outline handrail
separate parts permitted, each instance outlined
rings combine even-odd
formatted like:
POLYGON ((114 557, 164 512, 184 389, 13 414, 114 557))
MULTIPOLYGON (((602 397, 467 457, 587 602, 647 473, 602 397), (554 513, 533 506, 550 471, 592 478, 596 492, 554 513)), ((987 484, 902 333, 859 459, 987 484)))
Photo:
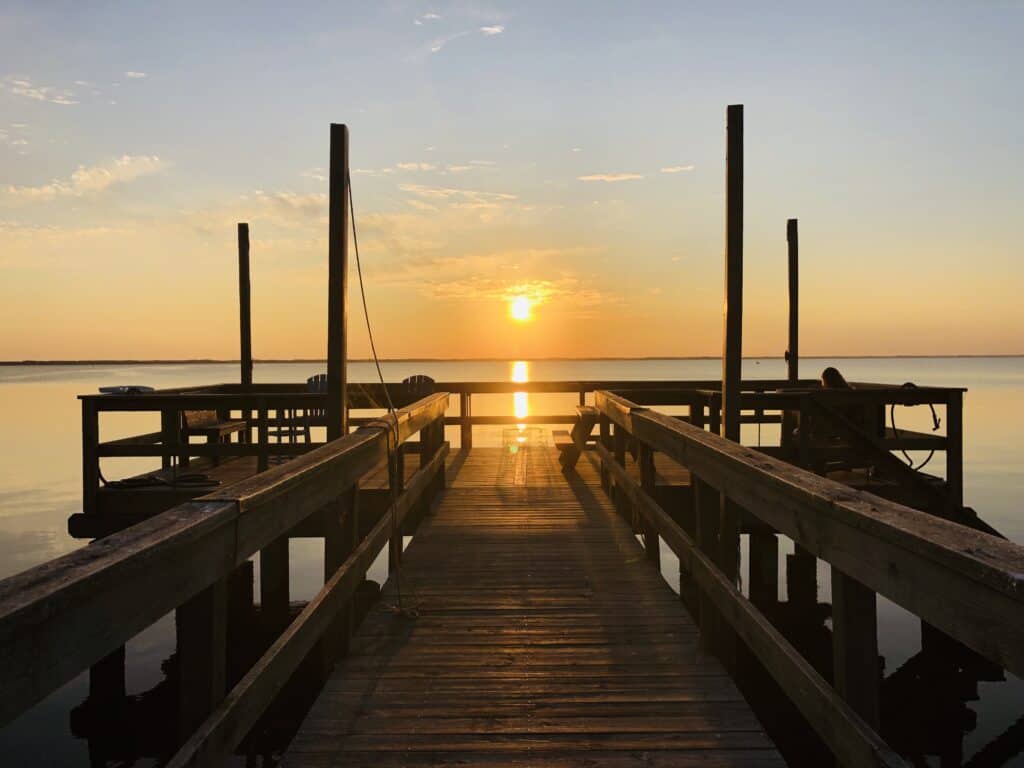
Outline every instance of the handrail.
POLYGON ((402 442, 415 433, 440 422, 448 405, 448 393, 438 393, 424 398, 378 423, 385 428, 365 428, 315 449, 287 463, 172 509, 68 554, 0 582, 0 680, 5 693, 0 699, 0 726, 173 609, 224 578, 256 552, 339 497, 369 471, 387 459, 389 441, 402 442))
POLYGON ((702 632, 715 627, 711 615, 722 616, 780 684, 819 735, 847 765, 903 765, 872 728, 871 709, 856 681, 843 683, 851 689, 849 702, 838 681, 841 666, 847 676, 859 657, 870 666, 852 672, 868 679, 876 675, 874 652, 857 649, 850 658, 836 657, 837 683, 831 688, 772 625, 717 564, 714 542, 701 539, 702 516, 719 517, 719 494, 833 566, 834 631, 840 647, 851 648, 859 640, 874 646, 875 638, 874 592, 886 597, 1017 675, 1024 674, 1024 547, 850 488, 610 393, 597 392, 594 404, 604 422, 596 449, 605 471, 644 521, 645 529, 659 534, 678 556, 682 567, 703 589, 711 623, 704 625, 704 607, 701 607, 702 632), (692 538, 653 499, 653 465, 649 451, 659 451, 690 469, 695 493, 696 536, 692 538), (641 483, 629 476, 621 462, 622 431, 641 444, 641 483), (616 424, 616 458, 605 443, 608 423, 616 424), (840 606, 840 593, 854 603, 840 606), (859 627, 851 623, 854 616, 863 621, 859 627))

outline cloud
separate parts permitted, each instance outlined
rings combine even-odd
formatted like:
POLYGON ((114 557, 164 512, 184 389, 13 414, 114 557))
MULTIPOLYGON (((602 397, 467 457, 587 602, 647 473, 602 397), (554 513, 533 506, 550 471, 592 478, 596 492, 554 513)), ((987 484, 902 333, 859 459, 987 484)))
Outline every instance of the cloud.
POLYGON ((590 182, 616 182, 642 179, 644 175, 633 173, 616 173, 612 174, 595 174, 576 177, 581 181, 590 182))
POLYGON ((448 202, 456 206, 467 207, 495 207, 499 202, 516 200, 517 196, 513 194, 441 187, 435 187, 413 184, 400 184, 398 189, 425 199, 448 202))
POLYGON ((505 29, 504 25, 495 25, 491 26, 484 26, 480 27, 480 32, 487 36, 494 36, 499 35, 503 33, 505 29))
POLYGON ((582 151, 583 150, 579 147, 574 147, 570 150, 574 153, 578 153, 582 151))
POLYGON ((435 54, 441 51, 448 43, 465 36, 469 34, 469 32, 463 31, 441 38, 436 38, 430 45, 429 49, 430 53, 435 54))
POLYGON ((322 168, 317 167, 302 172, 300 176, 321 182, 326 182, 328 179, 327 172, 322 168))
POLYGON ((100 192, 115 184, 130 182, 142 176, 158 173, 166 168, 167 164, 156 156, 135 156, 125 155, 105 165, 89 167, 82 165, 66 180, 55 180, 48 184, 39 186, 7 186, 7 194, 27 201, 47 201, 60 197, 81 196, 100 192))
POLYGON ((418 26, 422 25, 426 21, 434 21, 439 20, 442 18, 439 13, 432 12, 428 12, 415 19, 413 23, 418 26))
POLYGON ((124 74, 126 78, 133 79, 143 79, 147 78, 148 74, 144 72, 134 71, 126 71, 124 74))
POLYGON ((433 163, 403 162, 395 164, 395 168, 399 170, 412 171, 428 171, 437 169, 437 165, 433 163))
POLYGON ((446 167, 446 171, 452 173, 457 173, 469 171, 473 170, 477 166, 471 165, 449 165, 446 167))
POLYGON ((682 165, 663 167, 660 170, 661 173, 672 174, 683 172, 688 172, 693 170, 695 166, 691 164, 683 166, 682 165))
POLYGON ((470 160, 469 163, 470 165, 479 166, 492 166, 496 165, 496 161, 490 160, 470 160))
POLYGON ((66 89, 62 89, 49 86, 41 86, 35 85, 27 78, 7 76, 0 83, 0 87, 14 94, 39 101, 62 105, 73 105, 79 103, 72 92, 66 89))

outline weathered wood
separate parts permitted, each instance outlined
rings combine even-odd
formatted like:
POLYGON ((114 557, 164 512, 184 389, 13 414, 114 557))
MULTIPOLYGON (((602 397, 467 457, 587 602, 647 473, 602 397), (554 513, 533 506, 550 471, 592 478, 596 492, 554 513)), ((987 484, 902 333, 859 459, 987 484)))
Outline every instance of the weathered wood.
POLYGON ((228 602, 228 579, 220 579, 187 601, 176 610, 178 697, 178 736, 183 741, 197 727, 223 698, 226 690, 226 637, 228 602))
POLYGON ((330 138, 328 251, 328 274, 327 409, 327 440, 332 441, 347 434, 347 297, 348 275, 349 187, 349 137, 347 125, 331 123, 330 138))
MULTIPOLYGON (((644 564, 642 552, 628 525, 615 515, 607 500, 582 488, 598 480, 590 451, 567 480, 551 448, 530 448, 513 455, 479 447, 463 456, 440 505, 406 550, 402 577, 416 584, 417 619, 389 611, 374 611, 360 628, 349 657, 338 665, 283 759, 283 765, 326 764, 502 764, 512 754, 524 765, 620 764, 619 759, 642 755, 646 765, 688 765, 695 748, 706 766, 754 765, 777 754, 717 661, 697 653, 694 627, 658 572, 644 564)), ((383 599, 391 603, 397 596, 394 580, 385 585, 383 599)))
POLYGON ((1018 674, 1024 673, 1024 622, 1019 621, 1024 600, 1020 574, 1024 573, 1023 547, 845 486, 655 412, 636 409, 610 393, 597 392, 596 405, 614 421, 627 413, 629 429, 637 438, 684 465, 779 532, 797 541, 814 555, 831 563, 848 575, 933 624, 996 663, 1018 674))
POLYGON ((779 552, 777 535, 759 531, 749 534, 749 594, 752 603, 765 614, 778 603, 778 556, 779 552))
MULTIPOLYGON (((731 580, 723 575, 711 556, 682 530, 661 507, 630 478, 624 474, 620 479, 629 491, 641 514, 654 525, 669 547, 686 565, 688 572, 692 573, 700 589, 721 620, 725 620, 788 695, 817 733, 840 759, 842 765, 852 767, 905 766, 904 762, 881 738, 850 704, 843 700, 756 607, 744 597, 731 580)), ((711 509, 717 507, 717 493, 708 488, 703 494, 710 498, 711 509)), ((695 489, 699 501, 704 483, 695 480, 695 489)))
POLYGON ((240 349, 240 380, 242 385, 247 386, 252 384, 253 368, 252 350, 251 321, 250 259, 249 254, 250 247, 248 223, 238 223, 239 295, 240 349))
POLYGON ((740 398, 742 358, 743 275, 744 159, 743 105, 730 105, 727 110, 725 294, 722 382, 722 436, 737 443, 740 439, 740 398))
POLYGON ((785 357, 787 364, 787 378, 792 383, 796 383, 799 379, 799 252, 798 219, 788 219, 786 230, 788 265, 788 344, 785 357))
POLYGON ((447 449, 446 443, 428 463, 415 474, 393 508, 383 516, 334 573, 322 589, 229 693, 215 710, 192 735, 168 764, 168 768, 189 766, 220 765, 225 761, 321 637, 328 633, 332 623, 348 604, 378 553, 418 499, 427 489, 435 474, 443 470, 447 449))
POLYGON ((82 488, 83 510, 87 515, 96 512, 96 497, 100 482, 99 459, 97 453, 97 445, 99 441, 99 422, 98 409, 94 401, 82 400, 82 488))
POLYGON ((459 394, 460 410, 460 441, 462 449, 467 450, 472 449, 472 433, 473 423, 468 419, 472 418, 472 394, 468 392, 464 392, 459 394))
POLYGON ((835 689, 866 722, 877 730, 880 723, 879 715, 881 676, 878 653, 876 600, 875 593, 833 566, 832 576, 833 664, 835 689))
POLYGON ((946 496, 950 505, 953 509, 958 510, 963 506, 963 393, 959 391, 951 391, 947 394, 946 407, 946 496))
POLYGON ((278 630, 288 623, 289 609, 290 581, 290 563, 287 531, 260 550, 260 596, 262 620, 268 628, 278 630))
MULTIPOLYGON (((653 453, 648 446, 642 445, 637 461, 640 471, 640 486, 649 495, 653 497, 655 492, 655 469, 653 453)), ((661 563, 659 538, 657 532, 651 524, 646 522, 642 525, 645 551, 648 560, 660 571, 661 563)))

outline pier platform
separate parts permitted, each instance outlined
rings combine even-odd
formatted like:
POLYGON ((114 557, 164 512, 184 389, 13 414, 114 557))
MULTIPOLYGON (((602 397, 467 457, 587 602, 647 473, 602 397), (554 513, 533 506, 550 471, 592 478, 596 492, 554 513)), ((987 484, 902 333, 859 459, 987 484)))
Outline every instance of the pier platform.
POLYGON ((555 448, 531 447, 520 450, 478 448, 449 456, 447 489, 404 553, 401 570, 385 584, 381 601, 360 626, 346 658, 337 665, 284 757, 285 766, 433 766, 442 765, 781 766, 785 763, 719 661, 700 651, 696 626, 601 489, 597 461, 588 451, 572 473, 562 474, 555 448))

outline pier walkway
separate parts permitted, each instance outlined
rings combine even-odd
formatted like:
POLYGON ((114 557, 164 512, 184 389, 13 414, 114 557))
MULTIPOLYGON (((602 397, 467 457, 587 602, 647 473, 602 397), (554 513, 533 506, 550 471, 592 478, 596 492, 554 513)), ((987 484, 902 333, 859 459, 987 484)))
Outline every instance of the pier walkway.
POLYGON ((399 579, 389 578, 381 601, 361 625, 346 658, 337 665, 283 760, 286 766, 484 765, 761 766, 785 764, 718 660, 699 651, 697 628, 600 487, 597 458, 586 453, 574 472, 562 474, 554 448, 532 447, 518 451, 480 447, 449 456, 448 485, 434 514, 425 519, 404 554, 399 579), (396 612, 400 591, 405 613, 396 612))

